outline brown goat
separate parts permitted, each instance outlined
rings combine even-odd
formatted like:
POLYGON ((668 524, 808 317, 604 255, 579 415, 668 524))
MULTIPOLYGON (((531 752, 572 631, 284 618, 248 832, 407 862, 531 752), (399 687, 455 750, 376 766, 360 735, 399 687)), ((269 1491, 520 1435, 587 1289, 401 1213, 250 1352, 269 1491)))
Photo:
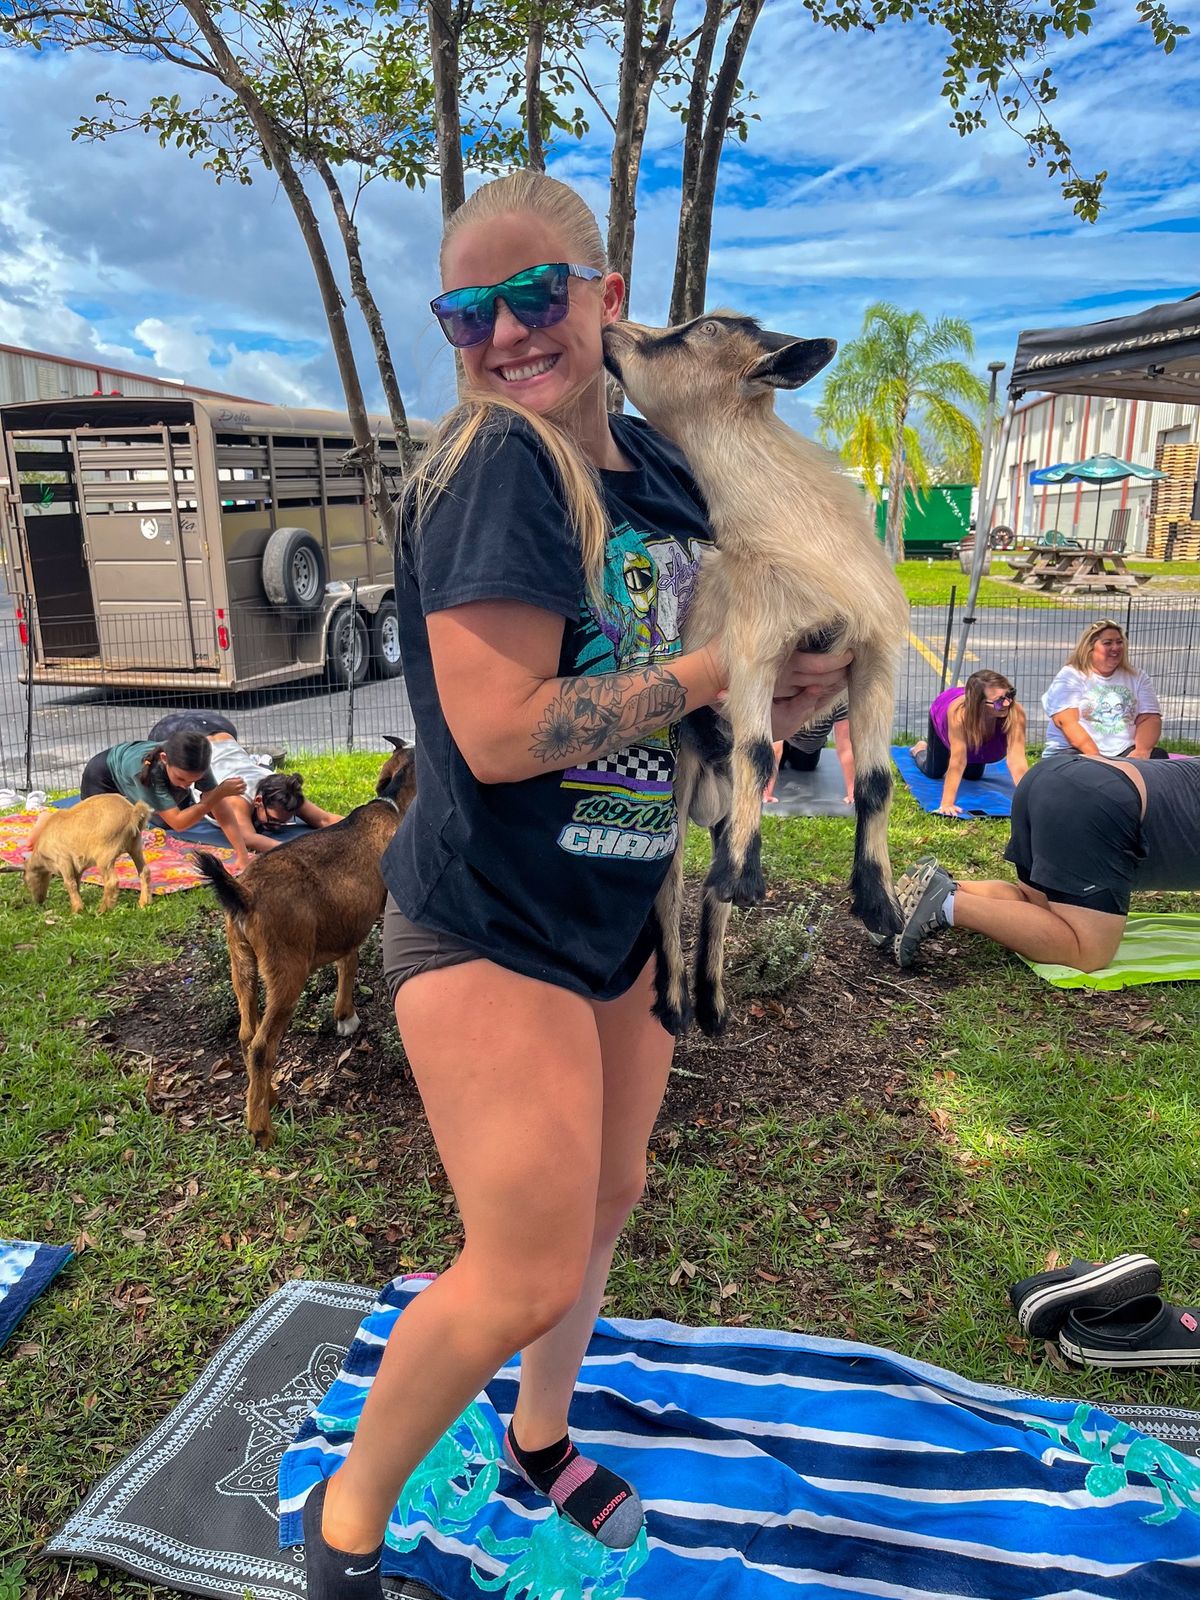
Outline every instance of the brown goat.
POLYGON ((248 1076, 246 1123, 259 1149, 273 1142, 270 1110, 278 1101, 272 1080, 278 1049, 309 975, 323 967, 336 964, 338 980, 334 1009, 337 1033, 348 1037, 360 1027, 353 997, 360 947, 385 906, 386 892, 379 861, 416 792, 413 747, 388 735, 393 748, 377 780, 376 798, 355 808, 344 820, 256 857, 236 879, 213 854, 197 851, 196 858, 225 911, 232 983, 240 1009, 239 1038, 248 1076), (261 977, 266 1000, 260 1015, 258 985, 261 977))
POLYGON ((80 876, 93 865, 103 876, 103 892, 97 915, 112 909, 118 894, 117 860, 129 854, 140 877, 139 907, 146 908, 151 901, 150 874, 142 852, 141 832, 150 814, 150 806, 141 802, 133 804, 119 794, 100 794, 89 798, 68 809, 47 811, 35 822, 30 839, 30 853, 24 868, 25 885, 36 904, 44 904, 51 875, 60 874, 74 914, 85 910, 79 887, 80 876))
MULTIPOLYGON (((890 888, 887 830, 892 788, 890 757, 894 665, 908 625, 905 598, 872 527, 865 497, 830 456, 786 426, 773 412, 774 390, 799 388, 832 358, 836 344, 767 332, 750 318, 719 311, 665 331, 622 322, 604 329, 605 362, 643 416, 682 448, 704 494, 717 542, 705 555, 683 639, 685 649, 720 640, 730 676, 724 723, 711 714, 690 718, 685 725, 676 789, 681 814, 711 827, 714 847, 702 912, 697 980, 697 1017, 706 1032, 719 1032, 725 1020, 721 955, 730 904, 753 904, 765 895, 761 861, 761 794, 772 773, 772 692, 779 670, 795 648, 854 653, 849 676, 849 719, 856 759, 856 837, 851 889, 853 911, 879 940, 898 931, 901 922, 890 888)), ((689 1008, 679 936, 682 884, 682 840, 658 904, 662 954, 657 1014, 675 1032, 685 1025, 689 1008)))

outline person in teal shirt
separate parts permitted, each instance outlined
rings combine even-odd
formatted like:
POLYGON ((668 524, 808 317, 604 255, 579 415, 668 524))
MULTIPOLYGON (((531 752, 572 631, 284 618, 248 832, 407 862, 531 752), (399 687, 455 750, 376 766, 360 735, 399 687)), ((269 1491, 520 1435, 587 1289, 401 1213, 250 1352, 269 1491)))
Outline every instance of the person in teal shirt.
POLYGON ((80 791, 82 799, 105 793, 119 793, 132 803, 146 802, 153 808, 156 824, 172 831, 185 831, 210 815, 226 835, 235 852, 234 867, 239 868, 249 864, 240 826, 229 801, 245 791, 245 779, 231 776, 219 784, 211 771, 211 746, 208 737, 196 731, 185 730, 171 734, 164 742, 138 741, 117 744, 92 756, 81 775, 80 791), (192 788, 199 790, 199 799, 193 799, 192 788))

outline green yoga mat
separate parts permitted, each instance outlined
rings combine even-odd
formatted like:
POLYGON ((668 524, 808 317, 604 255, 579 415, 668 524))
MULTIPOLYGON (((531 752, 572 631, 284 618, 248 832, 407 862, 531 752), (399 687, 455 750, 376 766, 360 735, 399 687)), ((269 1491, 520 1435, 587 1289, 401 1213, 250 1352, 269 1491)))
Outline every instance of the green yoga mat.
POLYGON ((1026 962, 1037 974, 1056 987, 1116 990, 1131 986, 1177 981, 1200 981, 1200 914, 1174 913, 1130 915, 1121 944, 1110 966, 1090 973, 1085 973, 1066 966, 1026 962))

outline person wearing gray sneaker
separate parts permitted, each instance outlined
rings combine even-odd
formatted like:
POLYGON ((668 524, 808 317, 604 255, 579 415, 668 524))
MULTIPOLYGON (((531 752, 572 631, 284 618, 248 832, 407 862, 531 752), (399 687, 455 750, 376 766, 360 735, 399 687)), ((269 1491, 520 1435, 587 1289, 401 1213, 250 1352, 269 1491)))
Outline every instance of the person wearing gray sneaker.
POLYGON ((1133 891, 1162 889, 1200 892, 1200 761, 1120 760, 1071 754, 1034 766, 1014 794, 1011 834, 1004 856, 1015 866, 1019 882, 956 880, 931 856, 901 876, 894 887, 906 922, 893 947, 898 965, 910 966, 923 939, 950 925, 981 933, 1032 961, 1067 966, 1087 973, 1108 966, 1121 943, 1133 891))

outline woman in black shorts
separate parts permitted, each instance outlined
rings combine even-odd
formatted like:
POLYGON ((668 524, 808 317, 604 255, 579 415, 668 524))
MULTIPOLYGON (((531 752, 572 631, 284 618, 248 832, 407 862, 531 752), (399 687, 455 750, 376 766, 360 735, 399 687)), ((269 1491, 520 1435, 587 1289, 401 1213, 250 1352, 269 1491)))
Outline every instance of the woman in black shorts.
POLYGON ((929 857, 896 883, 907 921, 895 947, 900 966, 909 965, 923 937, 950 925, 980 932, 1031 960, 1093 972, 1110 964, 1123 936, 1132 892, 1144 890, 1200 891, 1200 760, 1131 760, 1069 754, 1035 764, 1015 792, 1006 859, 1014 864, 1019 881, 956 881, 929 857))
MULTIPOLYGON (((417 795, 383 861, 390 897, 384 928, 384 963, 404 1044, 463 1222, 466 1244, 455 1262, 410 1303, 392 1333, 345 1460, 304 1506, 308 1600, 349 1600, 381 1594, 376 1553, 397 1494, 414 1468, 504 1362, 522 1350, 520 1393, 505 1445, 510 1464, 563 1515, 610 1548, 632 1544, 643 1523, 635 1488, 574 1448, 567 1433, 567 1409, 604 1290, 615 1241, 643 1187, 647 1145, 664 1089, 674 1041, 652 1016, 650 911, 679 836, 672 789, 679 718, 723 692, 723 666, 707 648, 683 653, 679 634, 700 553, 712 538, 701 499, 681 454, 639 419, 606 413, 601 330, 621 313, 624 281, 607 270, 598 226, 579 196, 546 175, 522 171, 479 189, 449 223, 442 249, 443 292, 432 307, 463 360, 468 393, 425 455, 407 499, 396 574, 406 681, 417 730, 417 795)), ((790 736, 844 679, 848 657, 791 657, 776 687, 775 737, 790 736)))

